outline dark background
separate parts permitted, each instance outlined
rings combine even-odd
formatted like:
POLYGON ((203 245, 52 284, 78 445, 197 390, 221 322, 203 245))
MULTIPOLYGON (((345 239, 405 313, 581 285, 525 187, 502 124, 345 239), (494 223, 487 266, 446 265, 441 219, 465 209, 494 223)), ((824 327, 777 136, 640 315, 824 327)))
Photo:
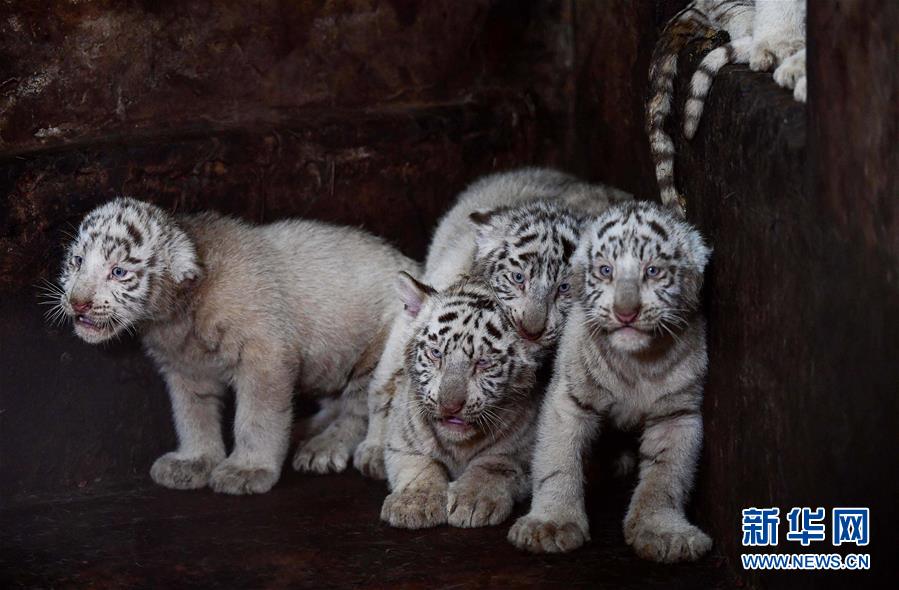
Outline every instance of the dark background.
MULTIPOLYGON (((295 215, 359 225, 388 238, 410 256, 423 257, 434 222, 463 187, 481 174, 525 164, 551 165, 655 199, 657 194, 642 121, 649 58, 659 30, 685 2, 608 0, 434 0, 71 2, 4 3, 0 11, 0 526, 9 528, 0 556, 20 584, 66 551, 48 541, 26 543, 40 508, 146 485, 152 459, 175 445, 165 387, 135 341, 93 348, 43 321, 35 284, 54 277, 66 232, 91 208, 117 194, 129 194, 181 212, 213 208, 259 222, 295 215)), ((717 568, 731 584, 770 587, 875 583, 895 567, 899 371, 899 231, 897 227, 899 3, 875 0, 809 1, 809 104, 798 104, 767 75, 729 66, 716 79, 699 131, 689 144, 677 133, 676 174, 689 202, 689 214, 716 249, 705 283, 711 363, 705 403, 706 445, 692 513, 716 540, 717 568), (871 506, 873 573, 752 575, 739 571, 740 509, 750 506, 841 506, 871 506)), ((677 106, 699 57, 690 49, 682 55, 677 106)), ((687 587, 691 569, 668 569, 687 587)), ((69 579, 79 586, 97 572, 69 579)), ((59 570, 70 576, 79 567, 70 563, 59 570)), ((810 549, 830 553, 828 543, 810 549)))

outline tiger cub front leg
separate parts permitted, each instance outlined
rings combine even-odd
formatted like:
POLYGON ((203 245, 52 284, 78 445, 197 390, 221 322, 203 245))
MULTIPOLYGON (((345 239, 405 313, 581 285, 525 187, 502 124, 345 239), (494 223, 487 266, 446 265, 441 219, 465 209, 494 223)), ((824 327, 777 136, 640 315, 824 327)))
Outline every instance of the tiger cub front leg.
POLYGON ((384 501, 381 512, 381 519, 394 527, 416 529, 436 526, 447 522, 447 497, 448 485, 447 474, 444 466, 425 455, 416 453, 388 449, 387 454, 387 467, 393 492, 384 501))
POLYGON ((586 400, 589 396, 586 390, 576 391, 568 378, 560 377, 551 386, 540 415, 531 475, 533 496, 530 512, 517 520, 509 532, 508 540, 518 548, 533 552, 567 552, 582 546, 590 537, 584 498, 583 459, 586 450, 598 431, 600 412, 586 400))
POLYGON ((290 429, 292 422, 292 398, 295 370, 292 364, 283 360, 271 357, 271 353, 266 349, 253 350, 249 346, 244 348, 244 360, 235 377, 236 407, 234 426, 234 448, 230 456, 219 464, 210 474, 210 487, 218 493, 239 494, 265 493, 270 490, 280 477, 281 469, 288 450, 290 429))
POLYGON ((175 489, 194 489, 206 486, 213 469, 225 459, 225 447, 222 436, 220 411, 225 390, 224 383, 191 379, 173 372, 165 372, 164 376, 169 389, 179 446, 177 450, 159 457, 154 463, 150 472, 152 480, 162 486, 175 489))
POLYGON ((506 520, 511 513, 516 498, 526 484, 525 467, 521 462, 513 461, 505 455, 480 458, 470 464, 460 478, 450 484, 447 497, 447 520, 451 526, 466 528, 497 525, 506 520))
POLYGON ((656 421, 650 418, 641 440, 640 451, 640 481, 632 497, 624 523, 625 539, 642 558, 663 562, 673 562, 697 559, 710 549, 712 541, 705 533, 688 521, 684 513, 684 507, 691 487, 702 441, 702 423, 698 409, 679 413, 656 421))

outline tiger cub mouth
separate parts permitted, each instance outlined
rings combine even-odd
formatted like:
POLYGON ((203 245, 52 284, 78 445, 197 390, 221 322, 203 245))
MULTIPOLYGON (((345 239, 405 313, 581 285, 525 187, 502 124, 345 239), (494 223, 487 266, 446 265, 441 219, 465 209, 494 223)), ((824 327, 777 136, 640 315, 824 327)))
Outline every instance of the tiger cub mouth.
POLYGON ((447 416, 445 417, 440 417, 436 420, 442 427, 454 432, 464 433, 469 431, 475 427, 470 423, 457 416, 447 416))
POLYGON ((73 317, 73 321, 75 332, 78 336, 89 342, 94 343, 102 341, 112 336, 115 332, 112 326, 108 323, 99 318, 79 314, 73 317))
POLYGON ((75 322, 81 326, 89 329, 98 330, 101 328, 94 320, 87 316, 79 315, 75 317, 75 322))

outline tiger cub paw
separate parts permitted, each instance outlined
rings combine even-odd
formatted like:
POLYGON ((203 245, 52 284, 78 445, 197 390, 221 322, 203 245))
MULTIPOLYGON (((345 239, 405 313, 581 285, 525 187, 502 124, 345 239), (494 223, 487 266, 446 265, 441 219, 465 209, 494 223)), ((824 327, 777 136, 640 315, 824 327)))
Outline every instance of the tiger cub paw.
POLYGON ((667 511, 639 519, 625 518, 625 540, 641 558, 657 562, 670 563, 685 561, 695 561, 711 549, 712 539, 697 527, 689 523, 682 514, 667 511))
POLYGON ((804 74, 797 82, 794 91, 794 98, 796 101, 804 103, 807 102, 807 79, 804 74))
POLYGON ((451 484, 447 496, 447 523, 452 526, 466 528, 489 526, 500 524, 510 515, 514 504, 512 496, 507 489, 497 486, 484 486, 480 489, 469 486, 461 487, 451 484))
POLYGON ((806 73, 805 52, 799 51, 786 59, 777 68, 774 73, 775 82, 780 86, 786 88, 793 89, 801 78, 804 78, 806 73))
POLYGON ((566 522, 556 522, 526 515, 518 519, 508 533, 508 540, 518 548, 534 553, 557 553, 571 551, 579 547, 590 539, 587 527, 572 521, 566 522))
POLYGON ((356 449, 354 454, 353 461, 354 466, 364 475, 371 478, 383 480, 386 479, 386 472, 384 460, 384 450, 383 446, 365 441, 363 441, 356 449))
POLYGON ((325 431, 301 443, 294 457, 292 464, 294 469, 298 471, 322 474, 343 472, 348 464, 352 450, 344 439, 330 429, 326 429, 325 431))
POLYGON ((753 71, 762 72, 771 71, 789 57, 801 49, 804 43, 803 39, 781 38, 774 37, 763 39, 754 44, 750 52, 750 67, 753 71))
POLYGON ((158 458, 153 464, 150 471, 151 478, 159 485, 173 489, 196 489, 205 487, 214 468, 223 460, 225 456, 183 456, 176 452, 170 452, 158 458))
POLYGON ((210 475, 209 484, 214 492, 237 495, 259 494, 268 492, 280 478, 280 471, 270 466, 249 464, 230 458, 217 465, 210 475))
POLYGON ((438 526, 447 522, 446 503, 447 496, 445 488, 439 489, 395 492, 387 496, 382 506, 381 519, 394 527, 416 529, 438 526))

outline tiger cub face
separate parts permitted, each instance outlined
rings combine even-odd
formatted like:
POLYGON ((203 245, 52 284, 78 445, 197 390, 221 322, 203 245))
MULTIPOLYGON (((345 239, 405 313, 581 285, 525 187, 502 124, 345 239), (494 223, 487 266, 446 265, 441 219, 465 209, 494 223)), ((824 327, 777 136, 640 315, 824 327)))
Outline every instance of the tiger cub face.
POLYGON ((478 225, 477 248, 472 274, 483 278, 489 283, 508 312, 515 327, 521 337, 543 349, 552 346, 561 334, 567 314, 572 302, 575 278, 572 273, 571 260, 577 246, 582 222, 580 218, 568 210, 555 204, 539 201, 521 207, 472 213, 470 219, 478 225))
POLYGON ((613 347, 626 352, 637 352, 645 349, 660 335, 674 335, 687 324, 689 316, 698 310, 704 269, 711 252, 699 232, 668 209, 646 201, 636 201, 611 207, 586 227, 576 258, 577 267, 583 270, 583 292, 581 297, 590 330, 595 334, 605 335, 613 347))
POLYGON ((200 273, 194 246, 170 216, 156 206, 129 198, 118 198, 95 209, 84 218, 78 229, 78 235, 68 247, 59 278, 58 310, 73 320, 75 333, 88 343, 98 343, 110 339, 140 321, 151 318, 165 307, 172 292, 180 283, 197 278, 200 273))
POLYGON ((408 376, 415 410, 427 421, 433 424, 436 433, 446 440, 461 442, 500 432, 514 417, 516 408, 529 404, 538 362, 534 348, 523 341, 490 287, 481 281, 464 278, 441 293, 401 272, 398 289, 407 314, 412 320, 412 336, 406 350, 405 368, 408 376))

